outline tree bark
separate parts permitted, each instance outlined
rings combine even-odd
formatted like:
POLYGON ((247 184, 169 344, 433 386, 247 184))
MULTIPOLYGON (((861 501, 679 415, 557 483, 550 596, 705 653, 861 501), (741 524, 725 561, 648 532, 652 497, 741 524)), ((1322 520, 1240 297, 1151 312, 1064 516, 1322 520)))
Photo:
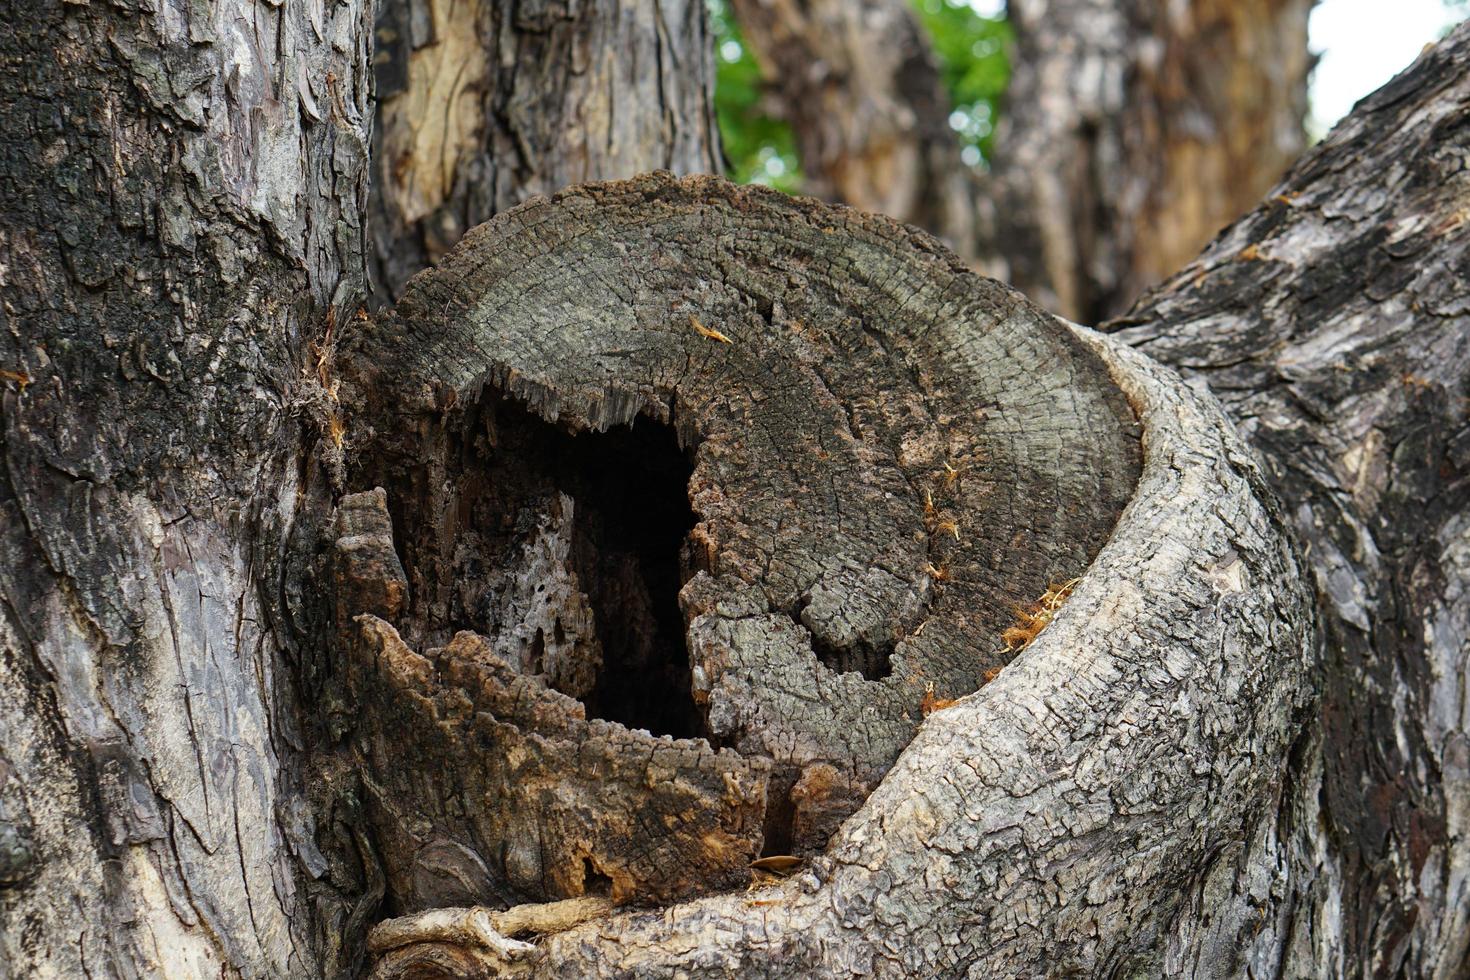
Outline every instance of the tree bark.
POLYGON ((575 898, 605 877, 618 901, 662 901, 749 878, 748 864, 762 853, 815 853, 880 780, 921 721, 925 692, 940 700, 970 693, 1009 659, 1001 636, 1019 607, 1081 573, 1106 539, 1137 478, 1138 447, 1131 410, 1090 350, 1014 293, 970 275, 930 239, 887 220, 705 178, 676 182, 666 175, 581 189, 521 207, 479 229, 343 352, 352 431, 371 431, 350 482, 386 486, 414 598, 397 626, 413 643, 469 628, 448 646, 419 659, 379 620, 346 653, 359 672, 361 757, 395 904, 412 911, 433 905, 420 881, 452 849, 460 880, 482 881, 444 905, 575 898), (501 598, 524 573, 548 597, 547 578, 568 584, 531 633, 501 598), (460 774, 440 787, 402 778, 391 745, 415 730, 429 769, 460 774), (668 533, 622 486, 663 503, 661 481, 690 517, 668 533), (691 462, 664 474, 647 467, 661 425, 691 462), (446 687, 473 691, 474 713, 456 712, 446 687), (530 689, 523 675, 542 675, 552 690, 530 689), (421 703, 417 719, 393 707, 421 703), (566 655, 585 667, 552 666, 566 655), (650 755, 665 778, 648 777, 650 755))
POLYGON ((1305 147, 1306 84, 1310 63, 1306 32, 1311 0, 1211 0, 1185 4, 1148 0, 1012 0, 1006 9, 1016 35, 1010 83, 994 144, 992 173, 981 178, 964 165, 948 121, 950 107, 922 32, 906 0, 800 3, 789 0, 734 0, 743 32, 768 73, 782 113, 792 124, 810 194, 897 217, 932 231, 984 271, 1003 279, 1054 312, 1090 324, 1125 311, 1143 290, 1185 264, 1226 224, 1255 205, 1305 147))
POLYGON ((383 0, 378 5, 376 72, 378 105, 374 142, 375 169, 370 222, 374 289, 379 303, 396 299, 410 275, 434 264, 468 229, 531 197, 585 181, 628 176, 658 168, 684 173, 719 171, 720 153, 713 107, 713 61, 703 0, 669 0, 628 4, 610 0, 383 0))
POLYGON ((365 3, 171 5, 5 3, 0 17, 0 299, 4 469, 0 474, 0 649, 0 962, 6 975, 127 976, 170 974, 318 975, 341 941, 346 910, 338 890, 362 890, 351 870, 331 866, 320 850, 333 835, 305 806, 303 740, 316 715, 306 657, 315 625, 283 557, 327 489, 320 467, 303 464, 310 421, 330 425, 331 395, 302 374, 308 343, 347 317, 364 290, 361 217, 367 190, 369 14, 365 3))
POLYGON ((974 174, 962 161, 949 121, 950 106, 922 28, 904 0, 816 0, 731 0, 742 30, 771 86, 780 115, 791 124, 809 194, 889 216, 927 229, 967 259, 977 257, 974 174))
MULTIPOLYGON (((546 756, 585 744, 638 818, 659 793, 717 796, 710 773, 787 769, 786 810, 759 833, 861 804, 819 853, 820 819, 796 876, 761 888, 575 923, 603 907, 587 893, 648 886, 628 851, 689 843, 679 827, 630 820, 629 840, 574 838, 577 877, 531 849, 475 855, 520 909, 422 917, 374 932, 386 972, 468 963, 485 973, 834 975, 1058 972, 1208 975, 1400 972, 1453 978, 1466 961, 1466 407, 1463 170, 1470 28, 1426 56, 1309 157, 1276 196, 1123 323, 1128 336, 1212 383, 1261 447, 1292 507, 1285 512, 1211 400, 1113 339, 1061 328, 1004 288, 973 278, 933 243, 882 220, 661 177, 571 193, 504 216, 382 318, 360 321, 369 26, 363 6, 221 4, 183 14, 87 5, 6 7, 0 43, 0 315, 5 317, 0 619, 0 959, 17 973, 314 975, 353 968, 371 920, 447 894, 477 895, 462 787, 477 773, 473 738, 505 737, 546 756), (1000 649, 1006 612, 1073 575, 1053 621, 1019 653, 1000 649), (638 548, 649 527, 695 572, 668 628, 669 562, 638 548), (402 748, 431 727, 461 754, 434 772, 402 748), (691 723, 730 743, 723 753, 637 731, 651 717, 672 736, 691 723), (648 750, 642 771, 601 751, 577 722, 648 750), (1312 712, 1316 615, 1324 625, 1323 710, 1312 712), (426 799, 429 848, 400 845, 423 828, 401 816, 426 799), (1141 469, 1127 468, 1131 412, 1142 427, 1141 469), (388 493, 342 497, 340 484, 381 478, 388 493), (559 685, 608 718, 580 720, 559 685), (665 657, 687 626, 693 662, 665 657), (681 682, 705 704, 672 703, 681 682)), ((719 779, 732 813, 760 795, 719 779)))
POLYGON ((1007 267, 1006 280, 1048 308, 1077 321, 1095 323, 1125 311, 1144 289, 1181 267, 1226 224, 1255 205, 1303 150, 1307 76, 1311 66, 1306 35, 1311 0, 1203 0, 1184 4, 1157 0, 1010 0, 1006 8, 1017 37, 1012 78, 996 136, 994 179, 986 187, 996 213, 995 251, 1007 267))
MULTIPOLYGON (((484 952, 510 973, 836 975, 856 967, 883 975, 928 975, 1043 961, 1086 972, 1161 966, 1176 916, 1243 851, 1242 826, 1268 812, 1310 692, 1311 616, 1297 561, 1253 465, 1210 404, 1125 349, 1059 323, 893 222, 716 182, 656 177, 577 189, 509 212, 471 235, 433 274, 418 278, 393 312, 358 332, 343 361, 353 425, 376 433, 354 482, 385 481, 407 504, 394 522, 422 608, 401 625, 412 636, 444 630, 439 590, 521 548, 493 544, 513 466, 533 465, 539 453, 513 435, 502 406, 511 401, 579 436, 635 421, 672 425, 694 457, 689 489, 696 516, 680 591, 701 735, 770 766, 764 830, 812 857, 811 871, 757 893, 703 899, 654 915, 627 912, 552 936, 541 948, 496 944, 484 952), (1016 608, 1072 576, 1081 578, 1055 620, 1012 662, 1000 639, 1016 608), (1136 471, 1135 411, 1148 449, 1136 471), (433 542, 484 542, 450 555, 433 542), (419 484, 412 460, 443 473, 419 484), (823 853, 819 844, 867 796, 823 853), (946 705, 923 715, 926 690, 946 705)), ((380 838, 404 840, 386 850, 390 883, 417 880, 420 854, 453 852, 486 882, 474 902, 535 901, 590 893, 584 859, 613 880, 613 894, 636 904, 667 893, 610 845, 589 841, 558 812, 584 794, 566 763, 558 794, 523 800, 492 763, 473 762, 436 734, 500 719, 463 741, 514 759, 529 722, 491 695, 484 678, 508 665, 460 647, 418 661, 374 642, 347 658, 369 674, 407 679, 363 698, 361 758, 380 838), (385 733, 434 732, 427 769, 457 773, 451 784, 393 781, 385 733), (473 692, 474 709, 453 715, 441 684, 473 692), (423 818, 481 809, 485 828, 423 818), (393 704, 444 705, 415 723, 393 704), (494 834, 526 815, 529 824, 508 846, 494 834)), ((654 740, 659 778, 639 764, 598 765, 615 829, 624 795, 634 796, 639 852, 689 853, 662 787, 693 784, 698 742, 654 740)), ((584 758, 630 737, 616 725, 572 736, 584 758)), ((1215 924, 1225 935, 1248 934, 1258 919, 1248 908, 1215 924)), ((560 488, 583 509, 604 497, 560 488)))
POLYGON ((1262 455, 1308 549, 1323 627, 1323 693, 1315 743, 1298 760, 1287 810, 1309 817, 1276 843, 1292 884, 1281 893, 1279 974, 1462 976, 1470 961, 1470 544, 1470 325, 1464 156, 1470 147, 1470 29, 1464 26, 1375 94, 1298 164, 1267 201, 1117 323, 1118 336, 1211 388, 1262 455))

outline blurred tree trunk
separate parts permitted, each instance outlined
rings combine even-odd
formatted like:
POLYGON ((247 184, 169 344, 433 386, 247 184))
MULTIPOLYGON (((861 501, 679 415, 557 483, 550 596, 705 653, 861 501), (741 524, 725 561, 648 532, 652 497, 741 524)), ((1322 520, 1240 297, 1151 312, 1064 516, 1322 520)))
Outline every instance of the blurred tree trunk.
POLYGON ((1303 150, 1308 57, 1307 20, 1313 0, 1009 0, 1008 11, 1017 38, 1012 79, 997 133, 992 197, 997 219, 994 249, 1009 266, 1008 281, 1056 312, 1088 324, 1125 311, 1141 292, 1192 258, 1221 228, 1255 204, 1303 150))
POLYGON ((470 228, 529 197, 583 181, 628 176, 657 168, 685 173, 718 171, 718 136, 712 107, 713 61, 703 0, 662 0, 656 3, 622 3, 617 0, 380 0, 377 25, 375 161, 370 220, 372 270, 376 302, 391 302, 411 275, 431 265, 470 228))
POLYGON ((806 182, 805 192, 824 199, 891 216, 934 232, 966 259, 976 257, 973 173, 962 161, 949 121, 950 105, 923 31, 904 0, 731 0, 742 30, 772 88, 776 113, 791 124, 806 182))
POLYGON ((797 3, 790 0, 733 0, 745 37, 769 74, 777 106, 792 124, 811 194, 892 215, 935 233, 983 270, 1005 279, 1053 311, 1090 324, 1125 310, 1141 291, 1190 259, 1217 231, 1258 201, 1303 149, 1308 57, 1306 29, 1311 0, 1200 0, 1183 4, 1156 0, 1011 0, 1007 8, 1016 36, 1012 76, 994 145, 993 173, 976 188, 948 123, 950 105, 908 0, 797 3))

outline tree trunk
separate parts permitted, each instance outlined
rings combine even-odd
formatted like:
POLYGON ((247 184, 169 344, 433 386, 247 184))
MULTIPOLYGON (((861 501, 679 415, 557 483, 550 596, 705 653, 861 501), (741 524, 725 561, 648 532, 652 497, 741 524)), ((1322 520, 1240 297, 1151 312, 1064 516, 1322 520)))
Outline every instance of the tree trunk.
POLYGON ((451 902, 436 884, 452 850, 460 899, 482 903, 577 898, 603 878, 617 901, 663 901, 749 879, 748 863, 766 853, 814 853, 872 790, 913 735, 926 693, 941 700, 971 692, 1009 660, 1002 638, 1017 608, 1081 574, 1106 539, 1137 478, 1139 452, 1131 409, 1090 350, 1014 294, 965 272, 929 240, 886 220, 702 178, 678 183, 665 176, 590 187, 524 206, 476 231, 432 274, 416 280, 390 315, 358 333, 343 362, 354 430, 372 431, 350 483, 386 487, 412 598, 395 624, 414 646, 473 629, 419 659, 382 620, 363 620, 346 653, 363 713, 358 748, 394 904, 408 911, 451 902), (404 777, 392 746, 413 731, 428 769, 457 777, 426 788, 416 770, 404 777), (536 583, 532 623, 513 594, 536 583), (445 687, 475 692, 469 716, 445 687), (648 780, 650 753, 669 778, 648 780))
MULTIPOLYGON (((1463 215, 1458 207, 1470 29, 1462 31, 1375 98, 1296 170, 1278 194, 1124 322, 1128 335, 1214 382, 1268 457, 1312 558, 1327 638, 1323 711, 1304 717, 1301 665, 1315 648, 1296 594, 1275 596, 1263 618, 1288 631, 1242 644, 1232 602, 1216 606, 1221 637, 1173 629, 1157 651, 1210 650, 1192 663, 1228 671, 1210 676, 1205 701, 1191 700, 1183 663, 1161 670, 1180 685, 1172 714, 1140 723, 1134 707, 1093 729, 1084 719, 1109 717, 1109 698, 1139 691, 1116 659, 1117 617, 1094 639, 1064 615, 994 683, 929 720, 883 783, 806 875, 748 898, 709 898, 651 915, 627 914, 555 934, 539 947, 502 947, 481 957, 497 973, 683 971, 690 975, 1005 972, 1027 962, 1057 972, 1291 976, 1371 972, 1456 977, 1466 962, 1463 837, 1466 658, 1463 459, 1466 413, 1463 215), (1210 748, 1211 760, 1261 775, 1289 762, 1280 779, 1231 790, 1203 764, 1195 774, 1243 807, 1190 798, 1190 784, 1159 779, 1149 739, 1188 751, 1177 709, 1205 703, 1251 709, 1203 729, 1246 740, 1210 748), (1151 794, 1149 813, 1205 819, 1172 828, 1120 814, 1071 826, 1055 813, 1095 813, 1075 790, 1075 774, 1122 729, 1135 739, 1108 801, 1144 785, 1184 794, 1170 799, 1151 794), (1044 658, 1090 650, 1105 679, 1083 688, 1086 705, 1059 709, 1054 679, 1078 674, 1044 658), (1043 719, 1084 720, 1075 743, 1048 724, 1043 735, 1003 735, 1043 719), (1248 647, 1267 664, 1238 667, 1261 686, 1238 687, 1228 665, 1248 647), (1029 805, 1065 772, 1062 802, 1029 805), (1125 857, 1148 855, 1142 871, 1125 857)), ((1153 535, 1187 527, 1181 550, 1202 582, 1234 596, 1235 565, 1210 567, 1213 533, 1194 518, 1186 487, 1209 487, 1207 511, 1220 518, 1221 477, 1190 479, 1187 467, 1246 458, 1227 445, 1203 446, 1204 424, 1179 408, 1180 389, 1150 390, 1120 349, 1103 349, 1144 420, 1149 449, 1134 503, 1064 611, 1076 610, 1088 584, 1130 582, 1107 558, 1133 546, 1134 517, 1153 535), (1149 509, 1150 474, 1172 473, 1158 511, 1149 509), (1183 457, 1171 453, 1170 420, 1189 445, 1183 457)), ((1165 569, 1171 584, 1155 591, 1134 579, 1123 592, 1169 620, 1167 603, 1193 594, 1187 569, 1165 569)), ((1133 638, 1126 663, 1149 677, 1148 638, 1133 638)), ((1229 555, 1243 555, 1239 524, 1233 520, 1229 555)), ((1137 554, 1168 555, 1168 545, 1150 539, 1137 554)), ((1265 577, 1289 583, 1291 564, 1265 577)))
POLYGON ((379 302, 392 302, 411 275, 433 264, 470 228, 530 197, 584 181, 627 176, 659 168, 685 173, 718 171, 719 145, 713 110, 713 62, 703 0, 669 0, 629 4, 611 0, 382 0, 378 5, 376 68, 378 108, 374 140, 375 174, 370 222, 374 289, 379 302))
POLYGON ((0 607, 0 954, 6 975, 96 976, 177 974, 318 975, 342 939, 346 910, 337 889, 362 890, 350 870, 331 866, 320 851, 333 835, 305 805, 303 743, 318 714, 307 660, 319 630, 284 558, 327 495, 321 468, 303 463, 308 420, 330 427, 332 397, 303 372, 310 342, 344 321, 364 292, 361 219, 367 198, 369 17, 367 4, 218 2, 154 11, 151 4, 38 4, 16 0, 0 12, 0 133, 0 376, 4 376, 0 607))
POLYGON ((987 189, 997 216, 995 252, 1008 266, 1007 281, 1053 311, 1092 324, 1126 310, 1142 291, 1186 263, 1226 224, 1256 204, 1302 150, 1309 59, 1306 31, 1312 0, 1208 0, 1009 0, 1007 10, 1017 37, 1011 81, 996 138, 994 179, 987 189))
POLYGON ((1293 884, 1282 892, 1279 939, 1288 954, 1279 972, 1458 978, 1470 967, 1470 589, 1470 309, 1465 300, 1470 259, 1464 159, 1470 144, 1470 27, 1464 27, 1363 103, 1297 166, 1270 199, 1116 324, 1120 337, 1211 387, 1262 455, 1311 558, 1325 637, 1318 739, 1298 760, 1289 810, 1309 818, 1276 843, 1293 884))
POLYGON ((1470 27, 1424 58, 1309 157, 1276 196, 1129 318, 1127 336, 1211 380, 1270 460, 1286 512, 1212 400, 1116 340, 1062 327, 1007 290, 973 277, 931 241, 888 222, 707 182, 658 177, 576 190, 502 215, 378 319, 360 319, 369 24, 362 6, 221 4, 191 15, 88 5, 4 9, 0 237, 6 575, 0 579, 0 946, 16 973, 314 975, 353 968, 372 920, 453 900, 531 906, 412 917, 372 933, 383 976, 438 968, 516 974, 852 975, 1413 973, 1453 978, 1466 960, 1466 436, 1463 179, 1470 27), (1323 711, 1312 711, 1316 617, 1326 630, 1323 711), (754 891, 683 900, 694 889, 750 875, 754 891), (609 912, 598 896, 682 902, 609 912))
POLYGON ((963 164, 948 120, 950 105, 908 0, 801 3, 784 0, 734 0, 742 29, 769 76, 783 114, 792 124, 810 193, 924 226, 985 271, 1004 279, 1056 313, 1087 323, 1122 313, 1144 289, 1189 261, 1225 225, 1254 205, 1304 149, 1310 0, 1209 0, 1183 4, 1158 0, 1013 0, 1006 7, 1016 36, 1011 79, 993 148, 994 172, 980 179, 963 164))
POLYGON ((930 230, 967 259, 976 257, 974 176, 960 158, 959 148, 949 124, 950 104, 921 28, 905 0, 731 0, 740 26, 775 94, 780 115, 791 124, 806 181, 807 194, 889 216, 930 230))

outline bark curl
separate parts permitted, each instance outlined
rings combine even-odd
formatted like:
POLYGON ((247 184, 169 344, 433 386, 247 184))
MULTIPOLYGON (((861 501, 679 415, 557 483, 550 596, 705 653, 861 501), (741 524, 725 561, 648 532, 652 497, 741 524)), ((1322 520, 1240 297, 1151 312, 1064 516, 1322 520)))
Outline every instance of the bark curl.
MULTIPOLYGON (((1165 973, 1167 933, 1208 879, 1215 861, 1240 849, 1242 829, 1280 798, 1282 765, 1312 699, 1313 618, 1300 560, 1255 461, 1210 400, 1142 356, 1078 328, 1103 356, 1144 420, 1145 457, 1139 487, 1114 533, 1052 625, 991 684, 929 718, 877 790, 807 873, 756 897, 718 896, 653 913, 629 913, 550 937, 536 960, 517 964, 506 976, 825 976, 1010 975, 1018 964, 1044 964, 1052 974, 1108 975, 1165 973)), ((1242 945, 1260 926, 1257 911, 1230 909, 1215 932, 1242 945)), ((1233 976, 1238 965, 1224 952, 1203 974, 1233 976)))
MULTIPOLYGON (((1298 559, 1254 462, 1211 401, 1125 347, 1044 315, 1017 294, 971 273, 929 238, 894 222, 715 181, 659 175, 575 189, 537 200, 472 233, 349 344, 344 399, 365 450, 354 479, 386 485, 412 594, 407 611, 357 668, 396 664, 404 703, 453 704, 453 687, 518 690, 513 707, 489 692, 477 698, 475 726, 516 717, 556 692, 524 693, 547 673, 545 628, 527 648, 495 638, 515 635, 519 605, 496 604, 466 584, 466 541, 480 564, 546 569, 545 558, 616 544, 606 528, 635 514, 609 485, 545 460, 570 460, 596 442, 597 432, 675 431, 691 467, 680 581, 683 676, 698 708, 690 734, 771 765, 761 844, 777 841, 814 855, 843 817, 833 841, 806 872, 755 895, 722 895, 649 913, 630 911, 547 939, 535 956, 517 956, 503 968, 563 975, 890 975, 1001 971, 1007 963, 1045 962, 1066 970, 1146 969, 1160 965, 1176 918, 1280 792, 1279 775, 1311 694, 1312 622, 1298 559), (999 639, 1016 608, 1053 584, 1081 577, 1049 628, 1014 661, 999 639), (426 659, 400 647, 441 642, 465 626, 486 638, 461 636, 426 659), (925 690, 959 701, 926 717, 919 710, 925 690)), ((551 578, 587 595, 566 622, 600 621, 613 614, 595 595, 609 564, 556 557, 551 578)), ((619 744, 626 737, 686 753, 699 742, 677 741, 566 716, 562 732, 594 727, 593 744, 619 744)), ((550 891, 531 900, 579 895, 585 878, 562 867, 575 854, 536 867, 550 891)), ((491 880, 515 875, 470 829, 449 832, 491 880)), ((464 809, 401 783, 385 792, 418 812, 464 809)), ((640 608, 655 593, 618 580, 619 611, 640 608)), ((575 695, 605 716, 615 701, 598 680, 575 695)), ((605 630, 577 654, 620 665, 605 630)), ((1236 909, 1215 927, 1243 938, 1260 924, 1236 909)), ((535 886, 523 875, 480 901, 508 903, 535 886)), ((359 724, 367 746, 399 725, 365 714, 359 724)), ((648 778, 638 767, 607 767, 618 790, 648 778)), ((457 736, 454 712, 435 709, 433 730, 457 736)), ((648 900, 670 891, 623 889, 617 897, 648 900)), ((387 835, 413 833, 401 817, 379 827, 387 835)), ((634 822, 656 848, 665 832, 634 822)), ((634 461, 648 446, 616 443, 634 461)), ((499 806, 478 789, 463 800, 499 806)))

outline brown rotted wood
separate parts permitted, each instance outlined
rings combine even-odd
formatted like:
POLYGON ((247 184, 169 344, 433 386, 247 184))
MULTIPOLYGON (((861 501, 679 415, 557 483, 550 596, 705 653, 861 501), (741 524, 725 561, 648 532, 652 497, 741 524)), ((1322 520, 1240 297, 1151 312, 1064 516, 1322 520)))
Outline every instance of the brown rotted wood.
MULTIPOLYGON (((396 309, 358 330, 344 356, 358 486, 386 486, 412 597, 398 627, 410 645, 442 644, 455 629, 475 629, 502 664, 585 702, 589 715, 622 723, 577 736, 602 747, 629 739, 626 728, 709 740, 746 758, 758 783, 770 765, 764 824, 745 846, 811 852, 859 805, 915 733, 926 690, 943 699, 972 692, 1009 659, 999 634, 1050 585, 1078 576, 1106 540, 1138 477, 1140 452, 1134 413, 1097 356, 1064 327, 1003 286, 977 277, 925 235, 886 219, 708 178, 649 177, 582 187, 524 205, 475 230, 435 271, 413 279, 396 309)), ((711 845, 685 869, 613 883, 620 897, 687 891, 710 880, 709 862, 743 867, 750 853, 711 845)), ((521 898, 575 895, 581 875, 557 859, 542 867, 545 894, 523 875, 514 887, 521 898)), ((642 847, 689 835, 692 825, 666 813, 642 828, 642 847)), ((459 838, 498 882, 513 877, 506 855, 459 838)), ((556 854, 556 826, 527 826, 523 848, 556 854)), ((602 793, 624 793, 646 773, 611 765, 602 793)), ((572 759, 562 792, 595 798, 572 759)), ((359 734, 370 744, 383 718, 364 707, 359 734)), ((466 806, 505 807, 505 796, 467 795, 466 806)), ((727 755, 707 753, 691 764, 708 776, 727 755)), ((443 788, 422 783, 417 791, 436 801, 443 788)), ((435 756, 424 769, 459 771, 435 756)), ((367 760, 372 779, 392 762, 367 760)))

